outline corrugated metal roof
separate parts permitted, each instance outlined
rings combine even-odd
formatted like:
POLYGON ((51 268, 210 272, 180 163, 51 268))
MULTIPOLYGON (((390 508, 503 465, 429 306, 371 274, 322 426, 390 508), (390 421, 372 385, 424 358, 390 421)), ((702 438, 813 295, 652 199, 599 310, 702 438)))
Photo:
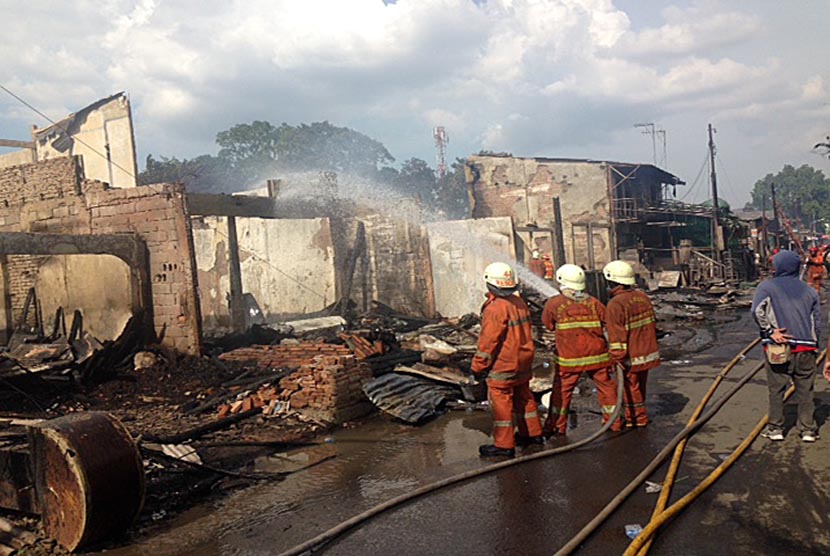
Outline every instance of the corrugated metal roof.
POLYGON ((459 393, 457 389, 451 387, 440 385, 426 379, 394 373, 389 373, 376 378, 364 385, 363 389, 368 397, 379 409, 410 424, 419 424, 442 413, 445 401, 459 398, 459 393))

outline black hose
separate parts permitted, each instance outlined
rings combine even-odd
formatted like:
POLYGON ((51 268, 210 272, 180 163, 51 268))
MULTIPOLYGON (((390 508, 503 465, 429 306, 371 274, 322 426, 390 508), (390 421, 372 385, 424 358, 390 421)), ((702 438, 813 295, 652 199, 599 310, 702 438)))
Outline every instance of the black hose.
POLYGON ((305 542, 279 554, 279 556, 298 556, 306 552, 312 551, 323 544, 331 541, 364 522, 377 515, 414 499, 446 487, 510 467, 524 463, 572 451, 592 442, 604 434, 619 417, 623 404, 623 392, 624 378, 622 369, 618 368, 616 373, 617 385, 617 404, 611 418, 596 432, 584 439, 568 445, 521 456, 517 458, 490 465, 482 468, 461 473, 424 486, 386 501, 367 510, 337 525, 305 542))
POLYGON ((625 487, 586 525, 567 543, 560 550, 556 552, 554 556, 565 556, 570 554, 580 546, 593 532, 597 528, 660 466, 682 440, 694 434, 719 411, 732 396, 736 393, 764 367, 765 363, 761 362, 740 379, 737 383, 720 398, 695 422, 687 426, 674 437, 630 483, 625 487))

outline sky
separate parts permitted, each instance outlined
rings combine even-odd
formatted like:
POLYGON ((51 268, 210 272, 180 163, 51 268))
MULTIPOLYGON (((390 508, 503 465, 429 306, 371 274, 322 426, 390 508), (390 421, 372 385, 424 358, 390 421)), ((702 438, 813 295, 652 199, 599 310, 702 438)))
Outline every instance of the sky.
MULTIPOLYGON (((678 197, 695 203, 707 199, 707 124, 715 126, 720 194, 736 207, 743 207, 755 181, 788 165, 810 164, 830 175, 830 161, 812 151, 812 146, 830 133, 830 65, 826 37, 830 3, 823 0, 684 1, 636 0, 78 0, 72 2, 0 0, 6 24, 0 38, 0 83, 55 120, 117 91, 127 91, 132 104, 138 154, 142 162, 147 155, 186 157, 216 153, 215 134, 234 125, 259 120, 296 125, 325 120, 360 131, 382 142, 399 162, 414 156, 436 164, 432 127, 444 125, 449 136, 449 159, 488 150, 523 156, 568 157, 650 163, 655 161, 651 138, 634 125, 648 122, 665 131, 667 159, 658 136, 656 162, 688 183, 678 189, 678 197)), ((0 138, 27 140, 31 124, 49 125, 39 116, 0 90, 0 138)))

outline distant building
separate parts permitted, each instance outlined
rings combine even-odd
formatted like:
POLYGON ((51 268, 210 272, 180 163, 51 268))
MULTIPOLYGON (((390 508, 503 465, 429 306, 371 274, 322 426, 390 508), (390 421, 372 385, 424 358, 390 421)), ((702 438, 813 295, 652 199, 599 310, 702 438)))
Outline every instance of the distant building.
POLYGON ((663 261, 669 266, 676 261, 680 244, 697 246, 704 252, 710 243, 711 213, 705 208, 671 201, 676 192, 676 187, 685 183, 676 176, 653 165, 579 159, 514 157, 505 155, 480 155, 467 158, 467 181, 473 218, 507 216, 512 217, 522 244, 516 247, 526 260, 534 246, 556 255, 556 233, 561 233, 563 243, 560 250, 566 260, 555 260, 557 265, 569 262, 596 269, 613 259, 622 258, 651 265, 663 261), (555 198, 561 206, 561 221, 554 217, 555 198))

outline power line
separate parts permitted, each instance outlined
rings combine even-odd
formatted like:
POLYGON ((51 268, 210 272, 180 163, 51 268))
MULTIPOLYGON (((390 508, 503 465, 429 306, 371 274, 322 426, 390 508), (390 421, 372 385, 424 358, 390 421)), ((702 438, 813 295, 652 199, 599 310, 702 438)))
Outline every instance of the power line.
POLYGON ((699 183, 704 171, 707 167, 709 160, 709 154, 707 151, 704 155, 704 159, 697 175, 691 186, 683 196, 678 200, 681 201, 685 200, 695 190, 699 183))
MULTIPOLYGON (((65 128, 28 102, 0 83, 0 88, 12 97, 41 117, 71 137, 71 133, 65 128)), ((99 151, 94 147, 76 136, 72 139, 78 142, 85 146, 94 153, 102 157, 110 164, 126 173, 134 179, 137 179, 133 172, 123 167, 114 161, 107 155, 99 151)))

